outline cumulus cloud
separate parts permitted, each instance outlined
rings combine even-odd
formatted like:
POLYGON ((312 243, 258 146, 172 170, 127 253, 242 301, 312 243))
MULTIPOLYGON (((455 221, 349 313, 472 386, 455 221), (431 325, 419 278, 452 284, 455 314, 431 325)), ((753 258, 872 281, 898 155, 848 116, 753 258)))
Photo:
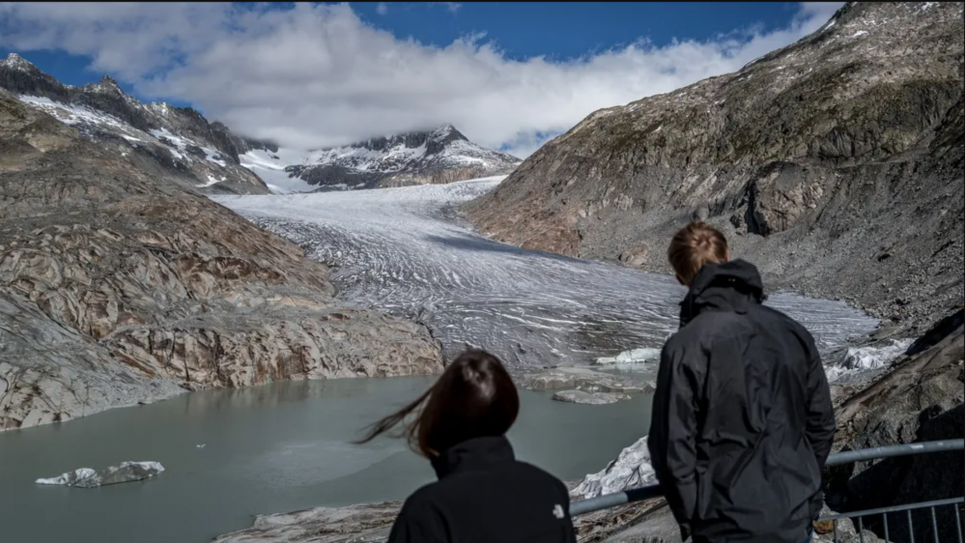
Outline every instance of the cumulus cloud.
POLYGON ((440 48, 397 37, 362 20, 348 4, 318 5, 298 3, 283 9, 262 4, 246 7, 221 3, 0 3, 0 45, 21 51, 56 49, 92 58, 90 68, 131 84, 138 94, 154 99, 175 98, 195 104, 210 118, 221 120, 238 132, 253 137, 273 139, 288 147, 315 148, 451 123, 479 144, 526 156, 553 135, 564 132, 593 111, 675 89, 705 78, 733 71, 765 53, 791 43, 820 28, 842 3, 804 3, 788 27, 765 33, 757 29, 742 29, 704 41, 677 41, 658 47, 643 39, 629 45, 570 60, 554 61, 539 57, 513 60, 483 35, 466 36, 440 48))

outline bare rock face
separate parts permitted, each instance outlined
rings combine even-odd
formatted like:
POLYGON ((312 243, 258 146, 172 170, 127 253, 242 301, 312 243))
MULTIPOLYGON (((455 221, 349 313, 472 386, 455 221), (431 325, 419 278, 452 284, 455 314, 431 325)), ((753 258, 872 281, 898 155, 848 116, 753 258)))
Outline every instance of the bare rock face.
POLYGON ((304 258, 298 247, 262 230, 195 191, 179 187, 140 162, 80 137, 76 132, 0 90, 0 280, 0 428, 18 428, 82 416, 111 407, 152 401, 188 389, 247 386, 285 379, 431 374, 442 370, 440 346, 422 326, 374 312, 335 306, 327 267, 304 258))
POLYGON ((894 3, 850 2, 817 32, 786 48, 768 54, 733 74, 711 78, 669 93, 594 112, 568 132, 552 140, 526 160, 497 189, 465 205, 464 212, 486 235, 515 245, 581 257, 616 260, 651 271, 670 272, 664 251, 673 233, 691 219, 703 219, 725 231, 733 253, 758 264, 768 285, 788 287, 823 298, 846 298, 877 315, 918 329, 929 326, 931 317, 960 299, 963 285, 963 131, 963 78, 965 67, 963 3, 894 3))

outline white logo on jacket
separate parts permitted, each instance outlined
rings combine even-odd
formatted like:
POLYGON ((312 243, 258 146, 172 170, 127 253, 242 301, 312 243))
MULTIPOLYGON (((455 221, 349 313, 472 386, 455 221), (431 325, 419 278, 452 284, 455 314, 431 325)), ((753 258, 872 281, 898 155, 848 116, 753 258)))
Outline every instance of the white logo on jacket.
POLYGON ((562 519, 565 517, 565 513, 561 505, 558 504, 554 506, 553 512, 554 516, 558 519, 562 519))

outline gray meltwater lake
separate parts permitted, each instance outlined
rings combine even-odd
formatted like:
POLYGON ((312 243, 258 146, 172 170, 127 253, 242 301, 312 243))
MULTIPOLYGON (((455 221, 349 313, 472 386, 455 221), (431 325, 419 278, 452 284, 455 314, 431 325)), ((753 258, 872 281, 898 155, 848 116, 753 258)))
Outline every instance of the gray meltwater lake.
MULTIPOLYGON (((434 477, 429 464, 392 439, 361 446, 348 445, 359 429, 419 395, 432 382, 427 377, 283 383, 243 390, 193 393, 152 405, 111 411, 67 423, 0 433, 0 543, 201 543, 218 534, 250 526, 252 515, 403 498, 434 477), (93 489, 42 487, 33 480, 82 467, 102 468, 125 461, 160 461, 167 470, 152 480, 93 489)), ((307 256, 333 265, 332 278, 343 302, 418 318, 431 327, 450 355, 470 344, 493 351, 515 370, 551 365, 582 365, 635 347, 658 347, 677 327, 677 304, 685 291, 670 278, 616 266, 524 250, 488 240, 448 217, 450 207, 495 187, 498 178, 443 185, 303 195, 220 197, 216 200, 305 248, 307 256)), ((519 456, 569 481, 603 469, 621 450, 648 432, 650 398, 643 395, 614 405, 586 406, 550 401, 550 394, 522 391, 522 413, 510 436, 519 456)), ((876 321, 842 303, 816 300, 779 292, 767 303, 804 322, 824 352, 874 328, 876 321)), ((652 375, 654 363, 639 368, 652 375)))
MULTIPOLYGON (((67 423, 0 433, 0 542, 12 543, 204 543, 219 534, 250 526, 252 515, 405 498, 412 490, 436 479, 427 461, 410 452, 400 440, 380 439, 360 447, 347 443, 359 436, 362 427, 423 393, 433 378, 405 377, 384 379, 350 379, 281 383, 241 390, 191 393, 146 406, 113 410, 67 423), (158 460, 167 470, 150 480, 89 489, 36 485, 34 480, 82 467, 101 468, 128 460, 158 460)), ((622 449, 647 432, 651 398, 641 395, 623 403, 588 407, 549 400, 551 394, 521 391, 521 416, 509 435, 519 458, 541 466, 562 479, 576 479, 605 467, 622 449)))

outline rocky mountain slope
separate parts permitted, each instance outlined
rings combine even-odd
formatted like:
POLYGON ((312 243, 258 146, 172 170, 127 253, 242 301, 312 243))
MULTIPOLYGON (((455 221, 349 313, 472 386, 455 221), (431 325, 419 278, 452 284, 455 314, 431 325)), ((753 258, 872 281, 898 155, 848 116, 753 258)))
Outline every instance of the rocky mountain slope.
POLYGON ((337 307, 326 267, 303 257, 300 248, 260 229, 192 188, 169 182, 170 172, 150 154, 134 153, 93 141, 78 130, 0 90, 0 429, 20 428, 83 416, 112 407, 131 405, 194 389, 247 386, 284 379, 429 374, 442 370, 441 347, 424 327, 375 312, 337 307))
POLYGON ((308 152, 299 152, 282 148, 253 148, 240 157, 243 164, 257 173, 278 191, 303 191, 361 189, 445 183, 489 176, 507 174, 517 167, 520 161, 511 155, 483 148, 471 142, 454 127, 448 125, 435 130, 376 138, 347 146, 308 152))
POLYGON ((192 186, 211 194, 260 194, 385 187, 448 182, 510 173, 521 161, 507 154, 483 148, 471 142, 451 125, 430 131, 377 138, 347 146, 313 151, 301 151, 236 135, 220 122, 210 122, 194 109, 175 107, 163 102, 143 104, 125 92, 107 75, 98 83, 76 87, 63 84, 13 52, 0 63, 0 87, 13 93, 32 106, 44 110, 98 143, 128 152, 150 156, 164 168, 170 178, 185 186, 192 186))
POLYGON ((822 29, 792 45, 753 61, 737 73, 711 78, 673 92, 596 112, 528 158, 497 190, 466 205, 467 216, 491 237, 518 245, 589 258, 612 259, 649 270, 667 272, 666 245, 673 232, 692 218, 701 218, 721 228, 731 241, 733 252, 759 265, 769 287, 789 287, 821 297, 843 298, 905 326, 926 325, 962 297, 963 281, 963 3, 853 3, 846 4, 822 29))
POLYGON ((174 107, 162 102, 143 104, 123 91, 114 80, 106 75, 100 82, 76 87, 62 84, 23 58, 13 53, 0 63, 0 87, 9 91, 31 106, 44 110, 64 123, 75 127, 87 137, 105 146, 151 158, 163 168, 168 178, 184 186, 194 186, 208 193, 269 194, 269 188, 253 173, 240 165, 238 153, 247 151, 250 146, 261 144, 235 136, 221 123, 210 123, 195 109, 174 107))

